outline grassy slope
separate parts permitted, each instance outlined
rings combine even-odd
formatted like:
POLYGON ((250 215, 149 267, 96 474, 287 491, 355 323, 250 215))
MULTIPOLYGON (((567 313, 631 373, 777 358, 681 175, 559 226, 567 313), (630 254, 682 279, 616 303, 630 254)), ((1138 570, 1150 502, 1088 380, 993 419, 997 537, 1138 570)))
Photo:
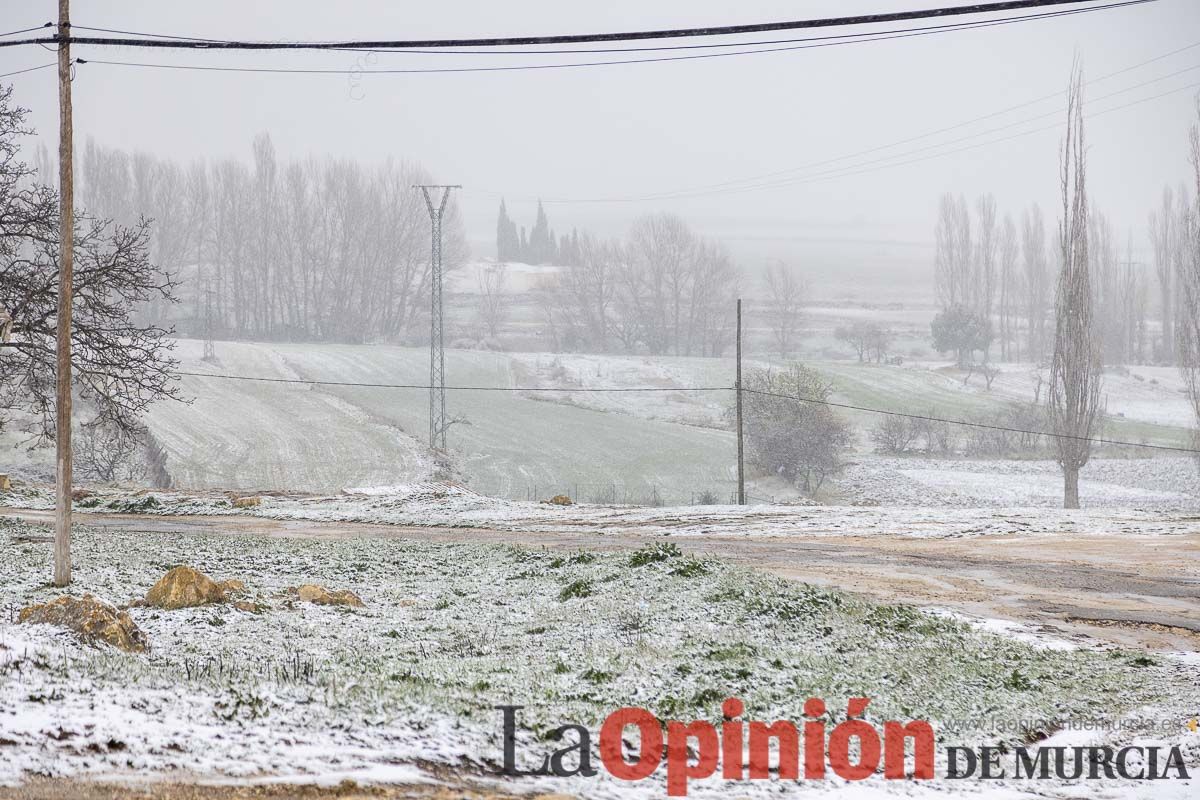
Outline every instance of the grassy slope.
MULTIPOLYGON (((646 496, 654 484, 668 502, 688 503, 696 492, 713 488, 722 496, 730 489, 734 447, 730 433, 670 421, 717 422, 728 396, 716 393, 530 395, 495 392, 451 392, 448 411, 467 420, 451 429, 453 459, 472 487, 484 493, 520 498, 564 492, 587 499, 600 497, 615 483, 618 495, 646 496)), ((391 484, 429 479, 434 468, 426 453, 428 395, 423 391, 238 382, 188 377, 183 392, 196 397, 194 405, 161 404, 152 409, 149 424, 170 453, 170 468, 179 486, 331 490, 356 485, 391 484)), ((448 351, 447 376, 452 385, 720 386, 732 384, 732 362, 727 359, 649 359, 641 357, 565 356, 448 351)), ((968 419, 988 417, 1014 398, 1032 398, 1032 381, 1016 368, 1000 377, 992 393, 936 369, 866 365, 843 361, 812 362, 835 383, 836 399, 858 405, 968 419)), ((199 362, 199 343, 186 341, 180 344, 186 370, 321 380, 425 384, 428 379, 427 353, 424 349, 375 346, 256 344, 220 344, 217 368, 199 362)), ((1184 428, 1164 423, 1180 418, 1178 391, 1163 374, 1161 385, 1110 375, 1110 407, 1126 409, 1130 417, 1111 420, 1104 433, 1113 438, 1177 444, 1189 441, 1184 428)), ((843 411, 861 433, 878 423, 878 414, 843 411)))
MULTIPOLYGON (((427 480, 433 472, 425 452, 428 400, 426 391, 238 382, 185 377, 184 392, 198 397, 194 406, 161 405, 153 410, 149 424, 170 452, 171 470, 182 486, 278 486, 329 490, 351 485, 385 484, 427 480)), ((523 497, 530 489, 543 496, 562 491, 590 496, 613 482, 639 493, 656 484, 667 498, 687 502, 693 490, 730 485, 733 447, 729 433, 584 409, 513 393, 453 391, 448 398, 448 413, 467 419, 451 429, 451 450, 455 461, 475 489, 488 494, 523 497)), ((422 384, 428 382, 428 355, 423 349, 388 347, 221 344, 219 368, 189 360, 184 369, 319 380, 422 384)), ((447 352, 447 375, 452 385, 513 386, 509 355, 473 351, 447 352)))

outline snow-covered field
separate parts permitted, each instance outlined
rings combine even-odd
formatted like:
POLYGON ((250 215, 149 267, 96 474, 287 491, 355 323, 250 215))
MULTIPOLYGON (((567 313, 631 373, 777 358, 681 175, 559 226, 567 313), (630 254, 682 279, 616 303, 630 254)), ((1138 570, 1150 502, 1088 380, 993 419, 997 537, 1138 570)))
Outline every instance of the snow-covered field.
MULTIPOLYGON (((265 495, 251 508, 234 508, 229 498, 219 493, 158 492, 103 490, 74 504, 77 511, 93 513, 129 513, 171 516, 237 515, 282 520, 369 523, 400 526, 470 528, 529 533, 562 533, 580 529, 599 534, 635 529, 641 533, 675 537, 702 537, 708 535, 759 537, 834 535, 957 538, 992 534, 1027 535, 1131 533, 1141 535, 1191 533, 1197 528, 1195 512, 1169 512, 1153 509, 1101 508, 1067 511, 1056 508, 979 506, 960 497, 946 496, 943 507, 917 504, 874 506, 769 505, 723 505, 655 508, 590 505, 560 506, 487 497, 459 487, 440 484, 417 484, 386 487, 366 487, 328 496, 265 495)), ((0 494, 0 506, 49 511, 54 505, 52 490, 43 486, 0 494)))
MULTIPOLYGON (((152 409, 148 424, 169 451, 168 467, 179 486, 195 487, 337 489, 349 486, 418 481, 432 477, 433 463, 424 456, 428 426, 428 393, 421 390, 260 383, 185 377, 184 392, 202 398, 192 406, 162 404, 152 409), (309 409, 334 411, 324 416, 309 415, 309 409)), ((727 432, 598 412, 511 392, 451 392, 447 411, 464 420, 449 430, 454 468, 479 492, 506 497, 603 494, 614 484, 620 497, 630 492, 649 496, 652 486, 677 501, 700 489, 730 485, 732 438, 727 432)), ((422 349, 386 347, 219 344, 217 366, 199 361, 199 342, 184 341, 180 346, 189 371, 369 383, 428 384, 428 352, 422 349)), ((452 351, 447 354, 448 382, 454 385, 514 387, 513 360, 507 355, 473 351, 452 351)))
MULTIPOLYGON (((150 775, 170 778, 287 776, 294 779, 418 781, 417 761, 464 769, 493 768, 500 760, 499 703, 523 704, 519 757, 541 750, 546 730, 572 721, 592 729, 614 708, 636 704, 669 718, 718 720, 724 697, 741 697, 751 719, 802 719, 802 702, 811 695, 828 701, 831 725, 841 720, 848 696, 870 697, 867 721, 930 719, 940 745, 1024 741, 1021 721, 1056 719, 1120 720, 1132 715, 1176 720, 1194 711, 1195 666, 1169 658, 1024 641, 907 607, 884 605, 685 555, 662 543, 631 554, 555 553, 502 546, 367 539, 328 541, 96 530, 84 526, 75 540, 76 593, 85 591, 119 604, 138 598, 172 565, 186 562, 217 578, 238 578, 269 610, 258 614, 220 605, 173 611, 134 606, 128 611, 151 642, 148 655, 90 648, 54 627, 0 624, 0 782, 31 775, 150 775), (304 581, 351 589, 367 603, 361 610, 292 603, 283 590, 304 581)), ((48 529, 0 519, 0 603, 13 608, 51 599, 48 529)), ((1194 784, 1160 781, 1148 788, 1120 781, 1068 785, 1037 781, 1038 797, 1185 797, 1194 784)), ((649 783, 628 785, 606 778, 527 782, 517 788, 566 791, 589 797, 663 796, 661 770, 649 783)), ((868 790, 909 797, 984 790, 977 782, 888 782, 871 779, 846 796, 835 782, 811 789, 855 798, 868 790)), ((1200 753, 1200 738, 1172 729, 1139 736, 1183 745, 1192 764, 1200 753)), ((734 786, 715 778, 692 785, 692 797, 725 797, 734 786)), ((736 784, 737 795, 778 795, 777 780, 736 784)), ((1029 785, 988 782, 986 797, 1023 796, 1029 785)), ((1129 733, 1088 732, 1087 741, 1114 742, 1129 733)))
MULTIPOLYGON (((734 440, 723 419, 732 396, 733 362, 727 359, 516 353, 452 350, 446 354, 450 385, 567 391, 451 391, 448 412, 460 420, 449 431, 451 467, 441 475, 464 483, 479 493, 511 499, 544 499, 560 493, 588 502, 672 505, 729 500, 734 488, 734 440), (656 392, 582 392, 579 388, 622 389, 651 386, 656 392)), ((153 406, 146 422, 168 452, 167 467, 177 487, 258 490, 277 488, 329 492, 349 487, 417 483, 439 476, 427 447, 427 394, 424 390, 243 381, 186 375, 181 382, 190 404, 167 402, 153 406)), ((947 466, 920 458, 901 463, 871 453, 867 431, 879 422, 879 415, 841 410, 856 429, 860 448, 845 479, 828 485, 826 499, 833 502, 1043 506, 1057 504, 1051 466, 1039 462, 956 461, 947 466)), ((898 366, 865 365, 849 361, 810 362, 833 382, 837 401, 974 420, 998 412, 1008 401, 1033 399, 1036 381, 1029 365, 1007 365, 989 393, 977 376, 967 385, 941 362, 916 362, 898 366)), ((178 346, 184 372, 322 381, 421 385, 428 381, 427 351, 417 347, 217 343, 219 364, 202 362, 200 341, 181 340, 178 346)), ((1137 367, 1127 375, 1106 375, 1107 403, 1113 417, 1104 435, 1135 441, 1187 444, 1190 413, 1173 370, 1137 367)), ((1199 494, 1194 472, 1181 457, 1110 461, 1100 458, 1085 472, 1084 499, 1089 505, 1188 508, 1199 494)), ((51 477, 51 454, 8 450, 0 463, 0 471, 43 481, 51 477)), ((751 477, 750 494, 760 500, 794 501, 799 492, 775 479, 751 477)))
MULTIPOLYGON (((1051 509, 1062 506, 1062 477, 1056 461, 1010 461, 916 458, 872 458, 849 468, 840 481, 848 496, 882 505, 977 508, 1041 507, 1051 509)), ((1094 459, 1081 471, 1080 488, 1081 504, 1087 509, 1200 510, 1200 481, 1195 462, 1188 458, 1159 458, 1141 459, 1094 459)))

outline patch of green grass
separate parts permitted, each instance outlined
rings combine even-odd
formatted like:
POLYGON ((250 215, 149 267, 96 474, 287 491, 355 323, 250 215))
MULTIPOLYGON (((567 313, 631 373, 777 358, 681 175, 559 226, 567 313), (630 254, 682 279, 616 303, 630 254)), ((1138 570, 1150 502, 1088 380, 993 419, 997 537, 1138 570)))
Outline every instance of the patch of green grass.
POLYGON ((591 683, 601 684, 610 682, 616 675, 616 673, 604 671, 592 668, 585 671, 579 675, 582 679, 591 683))
POLYGON ((744 597, 747 612, 752 616, 769 616, 786 621, 810 620, 841 607, 843 603, 843 596, 838 593, 805 584, 794 587, 786 587, 776 591, 764 590, 747 593, 744 597))
POLYGON ((636 568, 666 561, 683 556, 682 552, 677 545, 671 542, 667 542, 646 546, 635 551, 629 558, 629 565, 636 568))
POLYGON ((904 605, 882 605, 873 607, 864 615, 864 622, 882 635, 902 633, 913 633, 924 636, 934 635, 938 632, 954 628, 957 623, 927 614, 912 606, 904 605))
POLYGON ((152 495, 148 495, 141 498, 135 499, 117 499, 110 502, 107 506, 113 510, 125 513, 141 513, 159 509, 162 505, 156 497, 152 495))
POLYGON ((757 648, 750 644, 746 643, 738 643, 736 644, 720 647, 709 650, 705 655, 707 660, 716 661, 729 661, 755 657, 757 654, 757 648))
POLYGON ((676 564, 669 570, 669 574, 677 577, 688 578, 693 578, 707 575, 710 571, 710 565, 704 560, 690 557, 682 560, 676 564))
POLYGON ((578 579, 566 585, 560 592, 558 596, 560 601, 564 601, 589 597, 594 593, 594 587, 592 581, 585 579, 578 579))
POLYGON ((1035 684, 1025 672, 1018 668, 1011 671, 1008 675, 1004 677, 1003 685, 1007 688, 1016 691, 1029 691, 1034 688, 1035 684))

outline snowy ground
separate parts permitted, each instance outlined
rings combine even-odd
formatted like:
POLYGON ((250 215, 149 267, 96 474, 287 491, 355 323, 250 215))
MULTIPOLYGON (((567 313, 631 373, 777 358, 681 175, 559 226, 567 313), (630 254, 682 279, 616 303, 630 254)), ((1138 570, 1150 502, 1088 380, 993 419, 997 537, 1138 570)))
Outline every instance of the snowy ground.
MULTIPOLYGON (((877 458, 865 460, 849 468, 840 481, 842 490, 853 501, 875 503, 882 506, 901 505, 973 508, 1032 507, 1061 508, 1062 482, 1060 467, 1053 461, 1013 461, 915 458, 877 458)), ((1153 458, 1149 459, 1093 459, 1081 472, 1080 487, 1081 503, 1085 508, 1189 511, 1200 508, 1200 483, 1195 462, 1188 458, 1153 458)))
MULTIPOLYGON (((1021 741, 1020 721, 1158 716, 1175 725, 1142 736, 1185 745, 1190 765, 1200 756, 1200 738, 1175 728, 1196 711, 1197 664, 1117 650, 1078 649, 998 634, 903 606, 880 605, 655 546, 637 553, 565 554, 492 545, 356 539, 324 541, 83 529, 75 540, 76 592, 89 591, 119 604, 141 596, 170 565, 187 562, 218 578, 239 578, 272 609, 260 615, 218 606, 172 612, 136 607, 129 610, 152 644, 150 655, 128 655, 81 646, 67 634, 40 626, 0 625, 0 781, 28 775, 260 775, 412 781, 417 760, 484 770, 499 759, 499 703, 525 704, 521 754, 541 749, 537 734, 569 721, 595 729, 608 711, 631 703, 668 717, 715 719, 724 696, 742 697, 753 719, 800 719, 805 697, 824 696, 837 722, 848 696, 872 697, 867 720, 928 718, 934 722, 940 744, 1021 741), (280 596, 284 587, 309 580, 355 591, 367 602, 361 611, 290 604, 280 596)), ((51 599, 48 530, 0 519, 0 602, 11 607, 51 599)), ((805 785, 816 794, 928 796, 963 791, 988 798, 1025 796, 1028 784, 960 782, 913 785, 872 780, 846 794, 835 785, 805 785)), ((1037 784, 1038 797, 1185 797, 1195 785, 1163 780, 1148 788, 1128 783, 1037 784)), ((568 791, 590 797, 663 796, 660 774, 649 784, 629 786, 604 778, 529 784, 527 789, 568 791)), ((1130 733, 1062 731, 1052 742, 1115 741, 1130 733)), ((715 778, 693 787, 692 796, 727 796, 731 786, 715 778)), ((775 781, 737 785, 737 794, 778 794, 775 781)))
MULTIPOLYGON (((562 392, 450 392, 449 413, 460 420, 449 432, 453 476, 483 494, 512 499, 544 499, 560 493, 588 502, 671 505, 730 500, 734 487, 734 440, 723 419, 732 395, 727 391, 684 391, 689 387, 729 387, 734 379, 731 359, 501 353, 452 349, 446 356, 451 385, 568 389, 562 392), (584 393, 580 388, 619 389, 633 386, 651 387, 665 391, 584 393)), ((177 487, 252 490, 280 488, 331 493, 348 487, 424 482, 438 472, 427 448, 427 394, 424 390, 239 381, 185 375, 181 389, 194 403, 157 403, 146 422, 167 451, 167 467, 177 487)), ((879 415, 839 410, 855 428, 860 446, 847 481, 827 485, 824 499, 852 503, 906 502, 1027 506, 1054 504, 1054 481, 1045 480, 1046 464, 996 461, 956 462, 941 476, 938 464, 913 460, 904 466, 871 453, 867 431, 879 422, 879 415)), ((977 377, 967 385, 940 361, 881 367, 842 360, 810 362, 833 382, 836 400, 853 404, 970 419, 992 416, 1009 401, 1032 400, 1036 385, 1029 365, 1007 365, 990 393, 977 377)), ((201 342, 182 340, 178 347, 185 372, 348 382, 422 384, 429 380, 425 349, 378 346, 217 343, 219 364, 200 361, 201 342)), ((1138 367, 1128 375, 1106 374, 1106 397, 1113 416, 1105 435, 1136 441, 1187 444, 1190 413, 1173 370, 1138 367)), ((1189 509, 1197 481, 1180 459, 1148 459, 1088 467, 1087 503, 1189 509)), ((40 482, 52 478, 52 452, 31 453, 0 449, 0 471, 40 482)), ((749 492, 756 500, 797 500, 798 491, 775 480, 751 476, 749 492)))
MULTIPOLYGON (((948 496, 945 507, 916 505, 858 506, 787 505, 725 505, 651 508, 579 504, 565 507, 542 503, 496 499, 443 483, 357 488, 334 495, 264 494, 255 508, 234 508, 228 496, 213 492, 155 492, 103 489, 73 505, 79 511, 94 513, 127 513, 172 516, 234 515, 282 520, 371 523, 400 526, 429 526, 536 533, 625 531, 634 528, 646 534, 681 537, 700 537, 711 534, 752 537, 831 535, 871 536, 875 534, 920 538, 955 538, 993 534, 1039 535, 1059 533, 1112 534, 1125 530, 1142 535, 1189 533, 1196 531, 1196 513, 1133 508, 1088 508, 1070 511, 1049 507, 979 507, 948 496)), ((0 506, 38 510, 54 508, 52 488, 42 486, 0 493, 0 506)))

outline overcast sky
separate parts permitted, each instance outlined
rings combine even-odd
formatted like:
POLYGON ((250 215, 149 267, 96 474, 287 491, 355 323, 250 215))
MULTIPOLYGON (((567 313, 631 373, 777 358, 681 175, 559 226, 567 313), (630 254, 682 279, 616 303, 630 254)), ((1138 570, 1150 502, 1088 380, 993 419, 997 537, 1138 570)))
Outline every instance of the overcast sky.
MULTIPOLYGON (((1050 214, 1055 204, 1058 128, 941 156, 949 151, 1061 122, 1062 95, 1076 53, 1086 69, 1090 114, 1170 92, 1088 122, 1092 203, 1115 220, 1122 244, 1131 231, 1138 256, 1148 257, 1144 221, 1164 185, 1187 178, 1186 139, 1200 79, 1200 1, 1161 0, 1140 6, 983 29, 851 45, 666 63, 462 74, 356 75, 246 74, 81 64, 74 85, 76 138, 181 158, 249 156, 252 136, 268 130, 281 157, 327 154, 373 160, 391 157, 420 161, 444 182, 461 183, 468 234, 480 255, 490 255, 497 199, 504 194, 519 223, 532 224, 533 198, 580 200, 648 195, 719 184, 819 163, 897 142, 1057 93, 1054 97, 931 137, 788 174, 811 179, 777 188, 648 201, 547 204, 553 227, 619 232, 639 213, 676 211, 702 231, 726 239, 749 267, 777 257, 817 270, 908 272, 928 265, 939 194, 994 192, 1002 214, 1038 200, 1050 214), (861 165, 862 174, 829 178, 828 170, 861 165), (1185 50, 1111 77, 1102 77, 1191 45, 1185 50)), ((322 39, 568 33, 771 21, 954 4, 913 0, 685 1, 610 0, 592 3, 531 0, 450 2, 125 2, 74 2, 75 25, 215 38, 322 39)), ((488 55, 324 53, 196 53, 77 47, 78 57, 170 64, 364 69, 545 64, 623 56, 488 55)), ((56 134, 55 70, 49 69, 9 78, 42 134, 56 134)), ((55 2, 0 0, 1 32, 53 20, 55 2)), ((0 49, 0 73, 50 62, 54 55, 36 47, 0 49)), ((804 31, 753 37, 744 40, 798 38, 804 31)))

